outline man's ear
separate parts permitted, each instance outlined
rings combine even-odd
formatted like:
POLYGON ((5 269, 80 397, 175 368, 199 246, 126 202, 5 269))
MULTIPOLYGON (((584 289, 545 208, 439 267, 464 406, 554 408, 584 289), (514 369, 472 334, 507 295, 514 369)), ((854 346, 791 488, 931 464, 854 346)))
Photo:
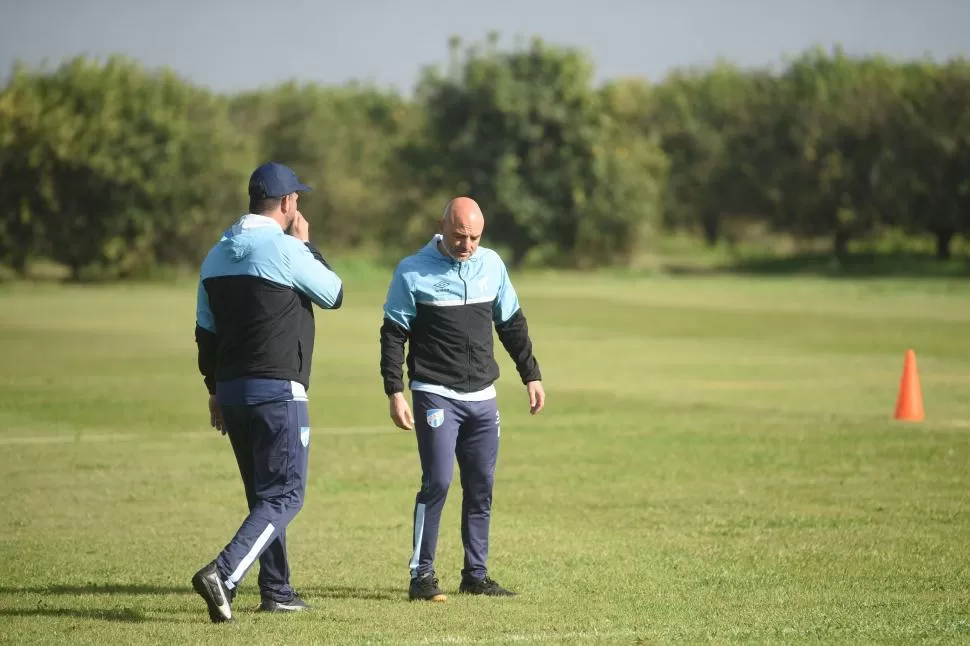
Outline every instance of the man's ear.
POLYGON ((286 223, 285 231, 289 232, 294 222, 296 210, 292 195, 287 195, 282 198, 280 207, 286 223))

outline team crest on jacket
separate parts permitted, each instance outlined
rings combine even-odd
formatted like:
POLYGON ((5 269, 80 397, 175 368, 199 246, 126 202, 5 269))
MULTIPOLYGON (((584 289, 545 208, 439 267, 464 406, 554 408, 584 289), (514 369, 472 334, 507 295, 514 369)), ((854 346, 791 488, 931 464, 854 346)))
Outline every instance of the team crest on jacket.
POLYGON ((434 409, 427 409, 427 424, 432 428, 438 428, 443 424, 444 418, 444 410, 438 408, 434 409))

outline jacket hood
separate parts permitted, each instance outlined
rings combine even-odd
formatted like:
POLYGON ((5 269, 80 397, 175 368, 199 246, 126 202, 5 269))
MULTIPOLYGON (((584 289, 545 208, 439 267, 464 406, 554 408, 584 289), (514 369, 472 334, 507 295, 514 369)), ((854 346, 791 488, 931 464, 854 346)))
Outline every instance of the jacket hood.
POLYGON ((281 226, 273 219, 266 216, 255 214, 246 214, 224 232, 220 244, 233 262, 239 262, 248 256, 259 240, 275 229, 279 232, 283 232, 281 226))

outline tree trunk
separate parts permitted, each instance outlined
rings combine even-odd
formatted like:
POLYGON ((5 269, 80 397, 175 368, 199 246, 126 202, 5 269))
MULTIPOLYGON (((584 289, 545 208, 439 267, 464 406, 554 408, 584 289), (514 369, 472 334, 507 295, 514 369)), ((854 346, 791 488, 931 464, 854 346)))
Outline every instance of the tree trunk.
POLYGON ((511 268, 516 269, 521 266, 530 248, 525 244, 523 244, 521 238, 511 245, 512 247, 511 252, 512 256, 509 264, 511 268))
POLYGON ((710 247, 714 247, 720 239, 720 219, 717 213, 708 213, 702 220, 703 233, 706 244, 710 247))
POLYGON ((954 231, 947 229, 936 231, 936 256, 938 260, 949 260, 951 257, 951 243, 954 236, 954 231))
POLYGON ((11 261, 11 265, 16 274, 20 278, 26 278, 28 273, 28 255, 24 247, 14 251, 11 261))
POLYGON ((833 249, 836 260, 840 262, 844 260, 848 253, 848 245, 850 238, 848 231, 842 228, 836 229, 833 241, 833 249))

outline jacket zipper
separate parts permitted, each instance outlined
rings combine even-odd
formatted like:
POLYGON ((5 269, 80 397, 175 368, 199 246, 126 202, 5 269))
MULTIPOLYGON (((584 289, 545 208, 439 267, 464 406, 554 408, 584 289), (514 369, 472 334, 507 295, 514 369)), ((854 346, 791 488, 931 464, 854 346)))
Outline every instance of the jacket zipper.
MULTIPOLYGON (((467 367, 466 376, 466 386, 470 385, 471 373, 472 368, 471 363, 471 345, 470 334, 466 338, 466 361, 467 367)), ((458 276, 463 285, 463 306, 467 305, 467 292, 468 294, 467 283, 461 273, 462 263, 458 263, 458 276)), ((468 329, 467 320, 467 308, 463 307, 464 313, 466 317, 466 330, 468 329)))
POLYGON ((467 283, 461 274, 462 264, 458 262, 458 275, 459 279, 463 284, 463 288, 464 292, 463 297, 463 305, 467 303, 467 283))

